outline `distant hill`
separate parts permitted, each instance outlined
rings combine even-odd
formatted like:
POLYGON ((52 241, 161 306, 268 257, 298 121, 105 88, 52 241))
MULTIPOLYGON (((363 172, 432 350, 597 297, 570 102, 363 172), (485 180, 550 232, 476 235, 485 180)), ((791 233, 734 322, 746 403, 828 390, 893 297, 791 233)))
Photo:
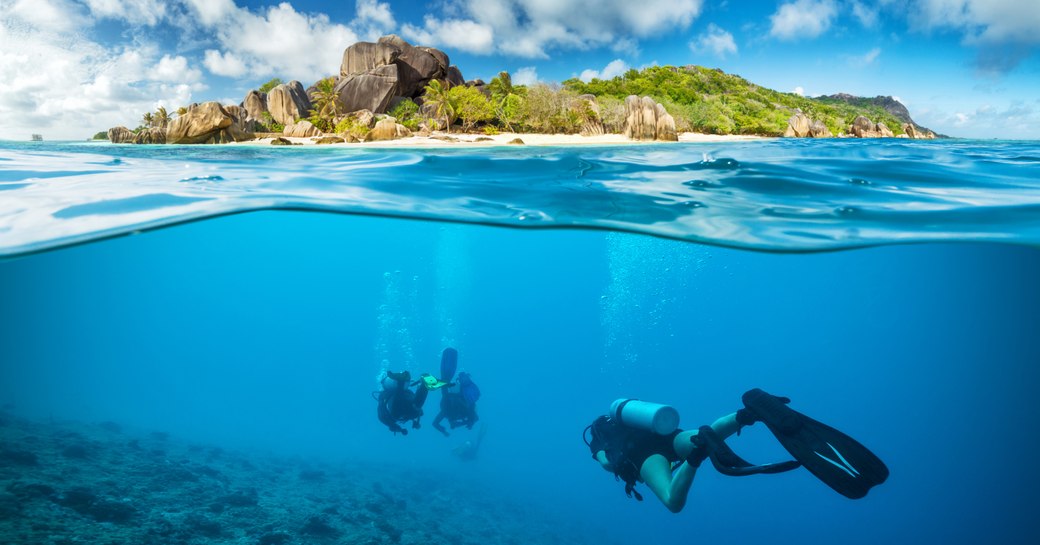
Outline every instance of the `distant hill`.
POLYGON ((891 97, 862 98, 849 95, 836 95, 829 97, 811 98, 792 93, 781 92, 757 85, 739 76, 696 65, 688 65, 683 67, 665 66, 650 67, 640 71, 632 70, 610 80, 595 79, 586 83, 575 78, 564 82, 564 86, 577 93, 622 99, 629 95, 650 96, 661 103, 675 117, 677 130, 721 134, 746 134, 782 136, 787 127, 789 118, 798 111, 823 122, 834 135, 846 134, 855 117, 862 115, 876 123, 883 123, 896 135, 904 134, 903 123, 910 123, 917 127, 904 106, 891 97))

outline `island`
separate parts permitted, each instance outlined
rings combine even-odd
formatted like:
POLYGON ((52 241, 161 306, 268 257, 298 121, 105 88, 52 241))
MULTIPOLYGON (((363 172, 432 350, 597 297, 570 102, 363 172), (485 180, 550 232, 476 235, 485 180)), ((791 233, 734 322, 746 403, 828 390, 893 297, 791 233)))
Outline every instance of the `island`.
POLYGON ((438 145, 457 142, 499 144, 557 143, 606 143, 636 141, 684 141, 726 138, 784 137, 936 138, 935 133, 913 122, 906 107, 891 97, 862 98, 844 94, 814 98, 771 90, 720 70, 696 66, 654 66, 606 80, 568 80, 560 84, 515 85, 504 70, 489 82, 465 79, 443 50, 413 45, 393 34, 372 42, 358 42, 344 49, 339 75, 328 76, 305 88, 301 82, 274 79, 249 92, 237 106, 208 101, 178 108, 173 114, 163 107, 145 114, 136 129, 119 126, 97 135, 114 143, 161 144, 253 143, 278 145, 370 143, 403 141, 410 145, 438 145))

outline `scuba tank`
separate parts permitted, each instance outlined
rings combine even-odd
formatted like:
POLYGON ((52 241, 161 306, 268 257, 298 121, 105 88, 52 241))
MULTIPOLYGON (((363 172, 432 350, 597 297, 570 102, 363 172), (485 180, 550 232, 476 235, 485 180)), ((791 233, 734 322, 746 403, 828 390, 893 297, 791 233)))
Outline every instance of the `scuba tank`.
POLYGON ((660 435, 667 435, 675 431, 679 424, 679 412, 671 406, 632 399, 621 398, 614 401, 611 405, 609 414, 613 419, 631 427, 650 431, 660 435))

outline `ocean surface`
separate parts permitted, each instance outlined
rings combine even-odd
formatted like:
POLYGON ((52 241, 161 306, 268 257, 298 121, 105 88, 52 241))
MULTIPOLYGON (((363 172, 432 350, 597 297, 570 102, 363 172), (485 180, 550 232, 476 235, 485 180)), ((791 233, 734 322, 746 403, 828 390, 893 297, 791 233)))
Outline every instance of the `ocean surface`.
MULTIPOLYGON (((1036 543, 1035 505, 1040 504, 1040 468, 1029 459, 1040 447, 1040 280, 1040 142, 768 140, 757 142, 589 147, 404 149, 129 146, 89 143, 0 143, 0 543, 231 543, 688 544, 1036 543), (735 478, 701 468, 682 513, 670 514, 642 484, 643 503, 625 497, 624 487, 590 458, 581 430, 622 396, 673 404, 684 428, 694 428, 740 408, 740 395, 755 386, 792 399, 792 407, 849 433, 876 452, 892 470, 888 481, 855 502, 838 495, 805 471, 735 478), (481 390, 478 426, 443 437, 431 427, 441 394, 431 393, 421 429, 395 436, 376 420, 377 377, 387 369, 436 373, 445 346, 459 349, 459 369, 470 371, 481 390), (452 451, 486 430, 476 460, 461 460, 452 451)), ((787 458, 761 423, 728 441, 736 452, 755 463, 787 458)))

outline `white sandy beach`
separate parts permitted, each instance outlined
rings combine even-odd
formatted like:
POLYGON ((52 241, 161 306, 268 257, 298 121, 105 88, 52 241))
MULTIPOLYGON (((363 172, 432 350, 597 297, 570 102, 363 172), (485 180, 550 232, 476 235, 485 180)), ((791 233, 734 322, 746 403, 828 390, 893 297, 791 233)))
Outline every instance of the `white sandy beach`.
MULTIPOLYGON (((484 146, 489 147, 506 145, 518 137, 525 145, 536 146, 609 145, 639 145, 664 143, 655 141, 637 141, 628 139, 622 134, 608 134, 593 136, 570 135, 566 134, 504 133, 489 135, 458 133, 447 133, 438 131, 431 136, 413 136, 396 140, 356 143, 325 144, 329 146, 364 147, 431 147, 484 146)), ((762 139, 768 137, 740 135, 716 135, 696 133, 681 133, 678 138, 680 142, 722 142, 745 141, 762 139)), ((315 145, 315 138, 283 137, 295 144, 315 145)), ((268 137, 239 143, 247 145, 270 145, 273 138, 268 137)))

